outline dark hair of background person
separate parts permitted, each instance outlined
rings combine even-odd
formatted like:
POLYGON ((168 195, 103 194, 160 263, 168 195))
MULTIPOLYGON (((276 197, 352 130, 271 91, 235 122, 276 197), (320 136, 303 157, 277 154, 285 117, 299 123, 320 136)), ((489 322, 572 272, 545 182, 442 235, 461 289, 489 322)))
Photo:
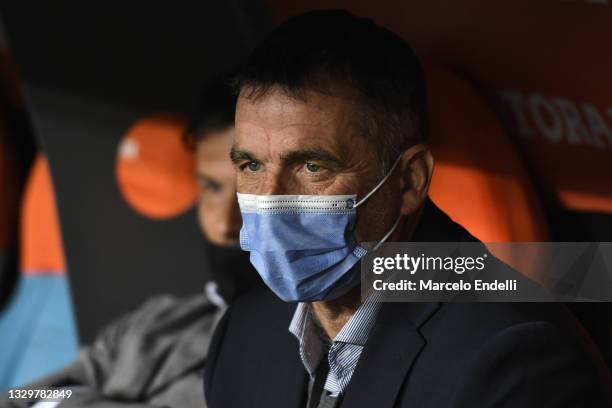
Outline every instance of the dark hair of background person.
POLYGON ((388 170, 400 153, 415 144, 426 141, 428 131, 426 87, 425 75, 419 60, 408 44, 394 33, 377 25, 370 19, 360 18, 340 9, 310 12, 290 19, 276 28, 273 32, 251 55, 234 81, 234 88, 239 92, 245 92, 245 97, 256 99, 277 87, 293 98, 304 99, 304 90, 314 90, 331 95, 339 84, 357 91, 357 100, 364 110, 359 124, 377 151, 384 173, 388 170))
POLYGON ((232 81, 235 71, 232 72, 220 75, 211 80, 203 89, 197 105, 192 111, 189 116, 189 123, 183 135, 183 139, 187 147, 193 150, 199 140, 204 139, 209 131, 218 131, 234 125, 234 117, 237 98, 232 88, 232 81))

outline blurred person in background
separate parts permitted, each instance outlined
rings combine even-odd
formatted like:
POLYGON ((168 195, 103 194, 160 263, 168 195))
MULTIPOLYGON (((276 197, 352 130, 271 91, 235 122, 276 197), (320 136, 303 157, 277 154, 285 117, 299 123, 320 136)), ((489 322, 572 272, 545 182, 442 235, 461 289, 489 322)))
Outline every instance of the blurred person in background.
MULTIPOLYGON (((207 283, 204 292, 182 298, 166 295, 153 297, 139 308, 108 325, 91 345, 83 349, 74 363, 62 370, 23 388, 40 389, 58 387, 73 390, 72 397, 57 404, 53 402, 38 402, 40 407, 150 407, 165 406, 187 408, 202 408, 205 404, 201 385, 208 346, 213 330, 227 303, 260 280, 250 265, 247 254, 238 248, 238 237, 242 221, 236 199, 235 172, 228 156, 233 141, 235 100, 227 76, 222 76, 211 82, 204 90, 200 104, 194 113, 184 136, 185 144, 195 152, 197 172, 195 176, 200 187, 197 212, 199 224, 208 242, 207 253, 214 279, 207 283)), ((6 394, 0 398, 0 407, 16 407, 29 406, 31 402, 12 400, 6 394)))

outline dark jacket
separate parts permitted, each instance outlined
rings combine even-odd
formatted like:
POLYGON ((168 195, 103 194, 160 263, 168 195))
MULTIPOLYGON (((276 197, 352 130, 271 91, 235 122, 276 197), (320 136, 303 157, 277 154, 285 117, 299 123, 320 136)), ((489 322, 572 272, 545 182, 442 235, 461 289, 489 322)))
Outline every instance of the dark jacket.
MULTIPOLYGON (((384 303, 341 403, 341 408, 440 407, 612 407, 610 375, 584 331, 562 305, 552 303, 384 303)), ((258 289, 238 299, 226 313, 214 335, 205 372, 205 388, 209 408, 282 408, 305 407, 307 396, 308 378, 299 356, 297 340, 289 333, 288 326, 296 306, 282 302, 266 289, 258 289)), ((455 223, 429 201, 414 236, 414 241, 433 242, 476 241, 467 231, 455 223)))

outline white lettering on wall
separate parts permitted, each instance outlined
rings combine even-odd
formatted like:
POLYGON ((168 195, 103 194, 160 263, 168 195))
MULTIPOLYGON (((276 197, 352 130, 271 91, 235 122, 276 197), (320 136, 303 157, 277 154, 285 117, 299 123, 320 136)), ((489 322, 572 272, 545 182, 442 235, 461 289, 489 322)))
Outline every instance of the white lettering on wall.
POLYGON ((499 92, 500 98, 508 109, 518 132, 523 137, 530 138, 538 135, 551 144, 563 143, 574 145, 590 146, 594 148, 612 150, 612 107, 599 109, 592 103, 578 103, 566 98, 555 96, 547 96, 536 93, 525 94, 512 90, 504 90, 499 92))
POLYGON ((554 106, 545 98, 540 95, 534 94, 529 99, 528 105, 530 108, 532 118, 542 134, 550 141, 554 143, 559 142, 563 136, 563 124, 561 118, 557 113, 554 106), (550 121, 551 125, 547 125, 550 121))

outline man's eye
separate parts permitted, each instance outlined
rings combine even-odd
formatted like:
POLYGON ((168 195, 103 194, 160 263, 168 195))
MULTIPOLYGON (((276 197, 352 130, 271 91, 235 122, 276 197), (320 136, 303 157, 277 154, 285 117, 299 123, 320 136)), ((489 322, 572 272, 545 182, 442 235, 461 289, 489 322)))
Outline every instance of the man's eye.
POLYGON ((199 183, 200 185, 200 189, 203 191, 218 192, 221 190, 221 186, 219 184, 212 182, 206 181, 204 181, 199 183))
POLYGON ((245 166, 247 167, 249 171, 255 172, 259 170, 261 168, 261 164, 257 162, 250 162, 245 166))
POLYGON ((308 172, 315 173, 321 171, 321 166, 318 165, 313 163, 306 163, 306 168, 308 172))

